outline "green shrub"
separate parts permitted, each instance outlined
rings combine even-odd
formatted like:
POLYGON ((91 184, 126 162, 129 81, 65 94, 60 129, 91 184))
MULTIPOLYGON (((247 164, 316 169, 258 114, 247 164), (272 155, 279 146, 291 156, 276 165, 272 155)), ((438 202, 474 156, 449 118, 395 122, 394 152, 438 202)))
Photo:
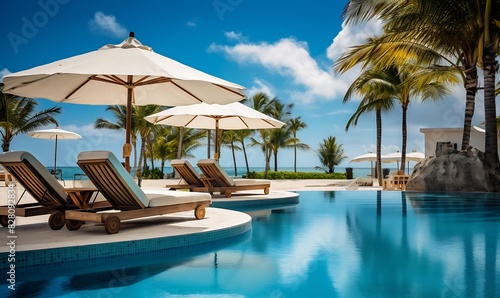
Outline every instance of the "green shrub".
MULTIPOLYGON (((346 179, 345 173, 332 173, 310 172, 301 172, 279 171, 275 172, 269 170, 267 179, 274 180, 283 180, 287 179, 291 180, 304 179, 346 179)), ((252 171, 242 176, 243 178, 256 179, 264 179, 264 172, 258 172, 252 171)))

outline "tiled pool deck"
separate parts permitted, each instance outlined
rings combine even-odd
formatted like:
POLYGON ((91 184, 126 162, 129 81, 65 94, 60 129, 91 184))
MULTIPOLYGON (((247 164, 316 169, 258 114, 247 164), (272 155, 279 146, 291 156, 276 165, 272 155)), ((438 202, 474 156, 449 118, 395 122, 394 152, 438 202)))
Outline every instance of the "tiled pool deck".
POLYGON ((7 268, 11 248, 8 243, 15 239, 14 249, 16 266, 32 266, 112 257, 154 251, 166 250, 199 245, 241 235, 251 230, 251 217, 247 214, 227 209, 265 209, 273 206, 287 204, 297 204, 299 200, 298 194, 284 191, 272 191, 269 195, 248 193, 241 195, 236 194, 230 199, 219 196, 214 196, 212 206, 206 210, 206 217, 201 220, 196 220, 192 211, 181 212, 173 214, 123 221, 119 233, 111 235, 106 233, 102 224, 87 223, 76 231, 69 231, 64 226, 61 230, 53 231, 47 225, 48 215, 29 217, 17 217, 17 221, 14 234, 8 234, 8 228, 0 228, 0 263, 2 268, 7 268))

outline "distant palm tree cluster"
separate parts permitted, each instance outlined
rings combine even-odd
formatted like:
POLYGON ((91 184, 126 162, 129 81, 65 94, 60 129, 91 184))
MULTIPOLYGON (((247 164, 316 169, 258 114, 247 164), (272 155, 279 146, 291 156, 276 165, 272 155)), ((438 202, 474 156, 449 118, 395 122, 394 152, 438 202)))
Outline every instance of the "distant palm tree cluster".
MULTIPOLYGON (((349 0, 342 15, 347 23, 355 23, 375 19, 381 20, 383 25, 383 33, 379 36, 368 39, 366 43, 353 47, 339 58, 333 66, 336 71, 343 73, 357 65, 361 65, 362 72, 349 89, 344 98, 345 103, 355 94, 363 96, 357 110, 347 124, 346 129, 357 124, 359 117, 366 112, 375 110, 377 127, 377 175, 381 179, 380 151, 381 143, 381 112, 392 108, 396 103, 402 107, 402 152, 406 152, 406 113, 411 100, 441 99, 450 92, 450 85, 462 82, 466 91, 462 150, 466 149, 469 145, 472 118, 474 114, 476 92, 483 88, 484 94, 485 131, 485 155, 489 162, 500 172, 500 164, 498 155, 496 109, 495 96, 499 94, 499 89, 495 90, 495 76, 499 66, 496 60, 500 45, 500 0, 473 1, 469 0, 409 0, 404 1, 386 0, 349 0), (483 87, 479 88, 478 69, 482 70, 484 77, 483 87)), ((405 166, 405 154, 400 162, 402 171, 405 166)))
MULTIPOLYGON (((219 140, 220 144, 214 144, 219 147, 226 147, 231 150, 235 172, 237 176, 236 156, 235 151, 243 151, 247 173, 250 172, 246 149, 247 146, 256 146, 261 148, 265 156, 266 172, 270 170, 271 157, 274 157, 274 171, 278 170, 277 160, 279 149, 284 148, 293 148, 295 154, 294 167, 296 171, 296 155, 297 149, 307 150, 311 147, 301 142, 297 135, 298 130, 308 127, 306 123, 302 122, 299 117, 292 118, 291 113, 294 104, 284 104, 277 98, 270 98, 266 93, 258 93, 243 102, 256 110, 286 123, 284 127, 278 129, 266 130, 229 130, 223 131, 219 140)), ((192 154, 193 150, 205 145, 209 148, 214 132, 208 132, 204 130, 180 127, 173 127, 153 124, 145 120, 144 117, 158 112, 166 108, 161 106, 153 105, 135 106, 132 112, 132 135, 131 142, 134 150, 134 167, 145 171, 146 159, 150 159, 151 169, 155 168, 155 160, 160 160, 160 172, 163 173, 166 160, 195 157, 192 154), (141 147, 139 151, 139 158, 137 158, 137 135, 141 141, 141 147)), ((125 124, 126 111, 124 106, 110 106, 106 109, 112 112, 116 121, 111 121, 101 118, 96 120, 95 127, 101 129, 123 129, 125 124)))

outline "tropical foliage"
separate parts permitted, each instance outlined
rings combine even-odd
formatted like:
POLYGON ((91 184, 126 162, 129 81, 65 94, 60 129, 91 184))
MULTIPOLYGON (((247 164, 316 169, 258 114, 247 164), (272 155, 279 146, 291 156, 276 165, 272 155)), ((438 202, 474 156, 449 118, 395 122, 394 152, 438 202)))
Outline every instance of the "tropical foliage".
POLYGON ((475 1, 469 0, 446 0, 442 1, 426 0, 395 1, 383 0, 351 0, 346 5, 343 15, 347 23, 365 21, 369 19, 381 19, 384 24, 384 35, 370 40, 364 45, 354 47, 339 60, 338 65, 344 65, 336 70, 344 71, 360 63, 364 67, 372 64, 383 69, 394 64, 399 66, 411 63, 437 72, 453 69, 460 72, 466 92, 466 100, 464 118, 463 146, 468 146, 470 136, 471 120, 474 113, 475 95, 478 89, 477 66, 483 70, 484 78, 484 92, 486 127, 486 145, 485 153, 488 160, 500 171, 500 164, 498 160, 497 144, 495 92, 495 73, 498 67, 496 59, 500 44, 500 1, 496 0, 475 1))
POLYGON ((53 107, 36 112, 38 102, 33 99, 21 97, 3 93, 3 84, 0 88, 1 97, 0 108, 0 133, 2 137, 2 150, 5 152, 10 151, 10 144, 15 136, 33 131, 49 124, 59 125, 54 116, 62 112, 60 107, 53 107))
POLYGON ((322 166, 318 166, 315 168, 324 170, 327 173, 334 173, 335 167, 348 157, 344 155, 343 145, 336 142, 336 137, 330 135, 327 139, 323 139, 323 143, 321 143, 319 149, 317 150, 317 154, 321 162, 322 166))

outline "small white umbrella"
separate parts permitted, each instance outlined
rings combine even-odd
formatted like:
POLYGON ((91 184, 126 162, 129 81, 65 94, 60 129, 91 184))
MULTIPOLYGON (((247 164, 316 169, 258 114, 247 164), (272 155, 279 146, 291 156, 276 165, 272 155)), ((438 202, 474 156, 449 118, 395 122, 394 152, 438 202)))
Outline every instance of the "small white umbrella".
POLYGON ((40 130, 29 132, 28 131, 28 135, 34 138, 49 139, 54 139, 55 141, 54 165, 54 175, 56 172, 57 148, 58 140, 63 139, 77 139, 82 138, 79 134, 56 127, 55 129, 50 129, 40 130))
POLYGON ((126 170, 130 169, 129 161, 131 149, 130 140, 132 105, 140 105, 155 104, 167 106, 188 105, 202 102, 215 103, 227 103, 234 102, 247 98, 243 93, 244 87, 207 74, 156 53, 151 48, 140 43, 131 31, 130 36, 119 45, 106 45, 97 50, 8 75, 3 78, 5 86, 3 92, 20 96, 34 98, 44 98, 58 102, 100 105, 127 105, 126 136, 123 152, 126 170))
POLYGON ((372 174, 373 176, 373 167, 372 163, 377 160, 377 156, 376 153, 374 153, 370 152, 365 154, 352 158, 354 159, 351 159, 350 163, 353 162, 364 162, 369 161, 370 163, 371 176, 372 174))
POLYGON ((238 102, 223 105, 217 104, 209 104, 203 103, 186 106, 182 106, 171 108, 144 118, 151 123, 174 126, 204 129, 214 129, 216 133, 215 142, 216 146, 215 159, 219 159, 218 145, 218 129, 230 130, 251 129, 270 129, 283 127, 284 123, 238 102))

